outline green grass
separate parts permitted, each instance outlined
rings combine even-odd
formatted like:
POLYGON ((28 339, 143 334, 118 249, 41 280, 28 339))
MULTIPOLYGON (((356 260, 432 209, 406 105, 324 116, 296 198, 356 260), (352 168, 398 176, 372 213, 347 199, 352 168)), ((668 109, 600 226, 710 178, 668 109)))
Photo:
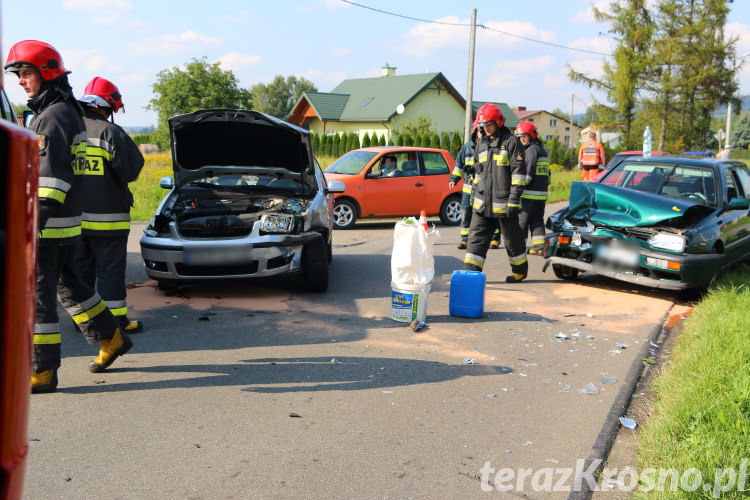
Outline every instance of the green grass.
MULTIPOLYGON (((654 383, 656 397, 651 416, 641 429, 638 464, 641 471, 647 468, 673 468, 681 473, 692 468, 700 469, 704 482, 713 484, 717 469, 733 468, 739 476, 742 459, 750 456, 750 332, 750 268, 746 266, 725 277, 696 308, 686 321, 681 335, 670 358, 671 363, 654 383)), ((696 491, 640 492, 641 498, 712 498, 712 492, 700 489, 696 491)), ((747 492, 729 491, 721 494, 722 498, 747 498, 750 491, 750 476, 744 484, 747 492)))
POLYGON ((159 181, 162 176, 173 176, 171 156, 168 154, 158 154, 156 155, 146 155, 144 167, 137 180, 129 185, 134 198, 134 205, 131 209, 131 219, 137 221, 147 221, 152 218, 158 205, 168 191, 159 187, 159 181))
POLYGON ((575 181, 582 181, 582 171, 577 169, 570 170, 558 169, 553 168, 551 171, 551 178, 547 203, 553 203, 568 200, 569 198, 571 183, 575 181))

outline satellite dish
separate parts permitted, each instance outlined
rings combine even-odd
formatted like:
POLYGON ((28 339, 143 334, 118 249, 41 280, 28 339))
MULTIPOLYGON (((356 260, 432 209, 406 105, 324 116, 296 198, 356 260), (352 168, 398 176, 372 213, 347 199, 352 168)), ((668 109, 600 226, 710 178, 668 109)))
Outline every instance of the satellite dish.
POLYGON ((404 113, 405 109, 404 105, 403 104, 399 104, 396 108, 396 113, 400 115, 404 113))

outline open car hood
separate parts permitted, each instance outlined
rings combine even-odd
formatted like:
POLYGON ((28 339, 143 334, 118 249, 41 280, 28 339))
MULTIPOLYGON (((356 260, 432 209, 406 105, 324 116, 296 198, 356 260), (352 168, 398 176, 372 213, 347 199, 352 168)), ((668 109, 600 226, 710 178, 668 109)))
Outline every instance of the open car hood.
POLYGON ((651 226, 675 219, 683 218, 686 222, 704 218, 716 209, 703 205, 695 204, 658 195, 597 183, 573 182, 571 188, 567 218, 586 219, 593 223, 611 227, 636 227, 651 226))
POLYGON ((206 109, 170 118, 169 123, 175 185, 179 187, 197 179, 209 176, 247 174, 261 171, 276 172, 281 176, 296 176, 302 178, 304 183, 314 186, 313 162, 308 131, 261 112, 232 109, 206 109))

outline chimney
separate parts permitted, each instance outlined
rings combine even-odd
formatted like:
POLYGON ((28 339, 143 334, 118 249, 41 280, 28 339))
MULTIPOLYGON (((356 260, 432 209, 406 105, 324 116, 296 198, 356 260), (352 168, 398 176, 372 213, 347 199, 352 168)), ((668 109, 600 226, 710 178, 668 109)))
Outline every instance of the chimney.
POLYGON ((382 68, 382 76, 384 77, 388 77, 395 76, 397 67, 390 67, 387 62, 382 68))
POLYGON ((526 111, 526 107, 524 106, 517 106, 515 109, 515 111, 526 111))

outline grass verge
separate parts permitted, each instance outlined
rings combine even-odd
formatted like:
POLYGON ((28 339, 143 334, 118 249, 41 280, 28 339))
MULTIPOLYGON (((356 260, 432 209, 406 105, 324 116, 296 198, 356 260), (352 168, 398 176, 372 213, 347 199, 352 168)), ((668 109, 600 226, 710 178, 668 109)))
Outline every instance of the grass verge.
POLYGON ((554 169, 550 172, 550 181, 548 198, 547 203, 552 203, 569 200, 571 184, 575 181, 582 181, 583 179, 581 170, 573 169, 574 170, 554 169))
MULTIPOLYGON (((677 491, 669 491, 672 478, 667 478, 665 491, 639 492, 639 498, 748 498, 750 492, 737 490, 742 472, 742 460, 750 457, 750 325, 750 267, 745 266, 725 277, 695 308, 694 312, 686 321, 681 335, 670 359, 671 363, 653 383, 656 397, 651 416, 641 429, 638 460, 640 469, 675 469, 686 484, 693 484, 685 477, 692 468, 701 472, 702 480, 695 491, 689 491, 677 480, 677 491)), ((743 487, 750 490, 750 476, 743 487)))
POLYGON ((146 155, 144 167, 141 172, 138 179, 135 182, 128 184, 134 198, 134 205, 131 209, 131 219, 135 221, 149 221, 154 215, 158 205, 166 194, 167 190, 160 188, 159 183, 160 178, 164 176, 173 176, 171 155, 167 154, 146 155))

